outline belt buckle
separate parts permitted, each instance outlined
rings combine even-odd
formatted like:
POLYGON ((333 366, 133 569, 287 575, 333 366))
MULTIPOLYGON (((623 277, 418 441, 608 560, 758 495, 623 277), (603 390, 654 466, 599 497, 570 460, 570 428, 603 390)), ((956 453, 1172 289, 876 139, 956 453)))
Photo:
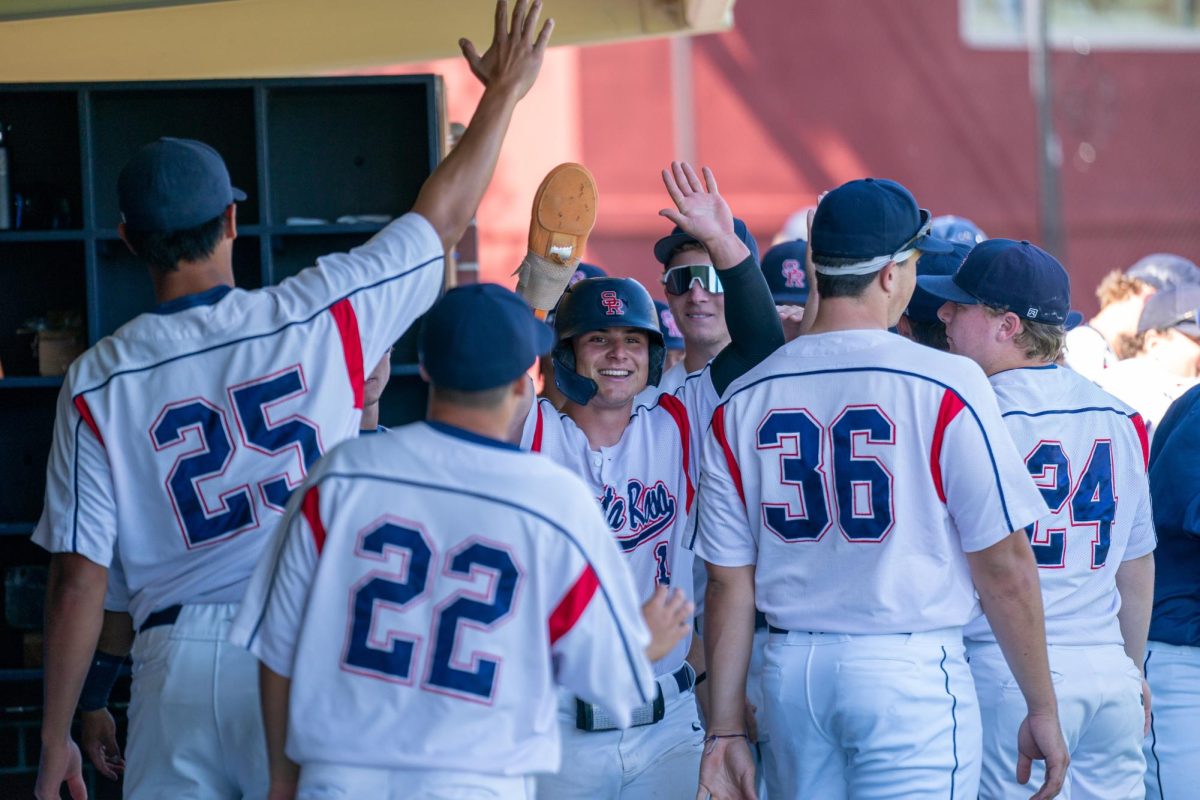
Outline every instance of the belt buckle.
MULTIPOLYGON (((577 698, 576 728, 586 732, 600 732, 620 729, 614 717, 599 706, 577 698)), ((655 724, 665 717, 665 700, 661 687, 656 683, 656 696, 654 700, 637 707, 633 711, 630 727, 639 727, 655 724)))

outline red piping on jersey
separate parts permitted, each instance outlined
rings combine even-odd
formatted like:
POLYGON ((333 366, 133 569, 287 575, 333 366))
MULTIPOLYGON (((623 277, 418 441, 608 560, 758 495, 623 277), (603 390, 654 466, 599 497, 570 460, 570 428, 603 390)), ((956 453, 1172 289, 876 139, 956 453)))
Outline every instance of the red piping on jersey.
POLYGON ((301 510, 311 529, 317 554, 321 555, 326 537, 326 531, 320 516, 318 487, 314 485, 308 489, 302 501, 301 510))
POLYGON ((334 318, 340 337, 354 399, 354 408, 362 410, 364 398, 364 368, 362 346, 356 314, 348 298, 339 301, 330 307, 330 311, 334 318))
POLYGON ((559 639, 571 630, 588 606, 599 585, 598 577, 589 563, 574 584, 567 592, 549 617, 549 636, 551 645, 555 644, 559 639))
POLYGON ((951 390, 947 389, 944 393, 937 416, 930 457, 930 467, 936 491, 941 502, 945 503, 946 499, 943 484, 940 460, 944 435, 947 427, 965 407, 963 400, 951 390))
POLYGON ((83 395, 76 395, 73 400, 75 407, 85 423, 97 438, 104 447, 104 441, 92 414, 83 395))
POLYGON ((686 410, 682 402, 673 395, 662 395, 659 400, 660 406, 670 413, 676 424, 680 433, 682 448, 682 463, 687 489, 685 511, 690 511, 695 492, 690 471, 690 427, 686 410))
POLYGON ((533 437, 531 449, 532 452, 541 452, 543 430, 543 418, 540 403, 535 397, 536 419, 535 431, 533 437))
POLYGON ((720 405, 715 411, 712 422, 713 434, 723 450, 728 470, 736 488, 739 497, 745 508, 746 502, 741 474, 734 454, 727 440, 724 418, 725 412, 725 405, 720 405))
POLYGON ((1147 470, 1150 456, 1150 446, 1147 428, 1143 418, 1140 414, 1136 413, 1129 417, 1137 433, 1138 438, 1141 445, 1144 462, 1144 466, 1147 470))

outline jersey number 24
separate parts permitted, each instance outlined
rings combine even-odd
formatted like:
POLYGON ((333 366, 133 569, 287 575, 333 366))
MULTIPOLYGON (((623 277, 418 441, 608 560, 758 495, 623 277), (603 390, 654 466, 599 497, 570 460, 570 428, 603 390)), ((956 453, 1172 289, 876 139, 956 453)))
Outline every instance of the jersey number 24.
POLYGON ((1026 466, 1053 514, 1026 528, 1039 568, 1059 568, 1064 566, 1068 528, 1082 527, 1091 529, 1092 548, 1091 569, 1100 569, 1105 565, 1110 546, 1117 499, 1113 484, 1114 466, 1111 440, 1096 440, 1077 482, 1073 484, 1070 463, 1062 444, 1056 441, 1041 441, 1026 458, 1026 466))

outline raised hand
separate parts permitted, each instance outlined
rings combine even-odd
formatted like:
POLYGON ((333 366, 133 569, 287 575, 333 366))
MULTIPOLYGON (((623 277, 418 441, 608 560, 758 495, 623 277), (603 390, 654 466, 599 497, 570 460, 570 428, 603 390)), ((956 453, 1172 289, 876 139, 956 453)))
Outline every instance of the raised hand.
POLYGON ((554 25, 554 19, 547 19, 535 38, 535 33, 542 6, 541 0, 536 0, 530 5, 527 0, 518 0, 510 20, 507 0, 499 0, 496 6, 493 42, 481 57, 472 41, 465 38, 459 40, 459 45, 473 73, 489 89, 513 91, 516 99, 523 97, 533 84, 539 72, 554 25))
POLYGON ((733 216, 726 202, 720 195, 715 177, 709 167, 702 168, 703 182, 689 163, 673 161, 670 168, 662 171, 662 180, 676 208, 659 210, 659 214, 667 218, 703 244, 718 268, 728 268, 744 260, 750 252, 734 232, 733 216))

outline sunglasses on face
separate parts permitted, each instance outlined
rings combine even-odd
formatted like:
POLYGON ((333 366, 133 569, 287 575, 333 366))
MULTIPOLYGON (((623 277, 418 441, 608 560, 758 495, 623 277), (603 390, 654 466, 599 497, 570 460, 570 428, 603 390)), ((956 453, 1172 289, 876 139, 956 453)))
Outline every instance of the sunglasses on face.
POLYGON ((723 293, 723 287, 714 266, 708 265, 685 265, 671 268, 664 274, 662 279, 666 293, 677 296, 687 294, 694 282, 699 281, 701 288, 711 293, 723 293))

